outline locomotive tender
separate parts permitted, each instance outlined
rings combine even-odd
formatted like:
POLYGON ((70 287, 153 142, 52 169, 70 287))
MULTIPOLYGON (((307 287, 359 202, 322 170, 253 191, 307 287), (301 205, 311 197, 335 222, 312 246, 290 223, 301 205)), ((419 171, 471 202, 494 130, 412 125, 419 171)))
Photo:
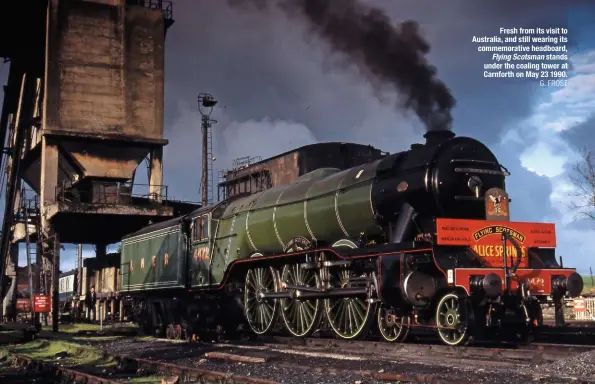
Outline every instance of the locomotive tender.
POLYGON ((562 268, 555 258, 555 224, 515 222, 509 220, 509 199, 504 187, 507 172, 487 146, 472 138, 455 136, 451 131, 428 131, 425 144, 413 144, 410 150, 386 156, 378 160, 342 171, 328 168, 319 169, 302 176, 292 184, 276 186, 255 194, 226 200, 169 221, 153 224, 122 239, 121 294, 131 296, 137 321, 149 332, 156 330, 171 337, 189 336, 201 329, 213 327, 233 330, 246 321, 253 333, 264 334, 279 325, 294 336, 307 336, 326 324, 339 338, 351 339, 364 336, 373 324, 386 341, 404 341, 412 327, 432 328, 443 342, 450 345, 464 344, 471 336, 503 335, 507 330, 525 336, 542 321, 540 302, 551 296, 561 303, 563 296, 577 296, 583 289, 582 277, 572 269, 562 268))

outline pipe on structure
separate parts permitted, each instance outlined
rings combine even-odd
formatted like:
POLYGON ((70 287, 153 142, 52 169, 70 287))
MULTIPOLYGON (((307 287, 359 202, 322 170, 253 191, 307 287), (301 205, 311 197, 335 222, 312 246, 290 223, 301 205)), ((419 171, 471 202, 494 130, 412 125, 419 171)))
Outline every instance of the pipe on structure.
MULTIPOLYGON (((3 282, 5 278, 5 263, 11 240, 15 201, 20 190, 20 170, 21 152, 23 151, 26 135, 27 127, 31 126, 31 122, 37 79, 33 76, 23 73, 21 83, 20 93, 15 122, 15 142, 10 154, 12 160, 12 164, 7 184, 6 195, 7 199, 5 208, 0 245, 0 288, 3 288, 3 282)), ((4 293, 0 293, 4 298, 4 293)))
POLYGON ((398 215, 395 228, 393 232, 391 241, 394 243, 400 243, 404 241, 407 237, 411 231, 413 227, 413 220, 415 213, 414 209, 409 203, 404 203, 398 215))

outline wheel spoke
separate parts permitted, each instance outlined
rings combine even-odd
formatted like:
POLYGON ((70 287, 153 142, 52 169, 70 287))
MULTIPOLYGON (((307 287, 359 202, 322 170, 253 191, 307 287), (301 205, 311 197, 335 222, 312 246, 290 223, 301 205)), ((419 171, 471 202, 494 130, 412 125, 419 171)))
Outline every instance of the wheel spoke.
MULTIPOLYGON (((287 330, 295 336, 301 337, 311 334, 315 329, 319 322, 321 313, 320 308, 320 300, 316 299, 281 299, 281 312, 287 330)), ((287 284, 314 287, 319 287, 319 278, 315 271, 302 268, 299 262, 294 264, 284 266, 281 275, 281 280, 287 284)))
POLYGON ((436 324, 439 335, 443 342, 449 345, 459 345, 467 338, 467 321, 465 318, 465 314, 461 313, 462 302, 455 293, 447 293, 439 302, 436 311, 436 324))
POLYGON ((256 268, 248 271, 246 275, 244 299, 246 318, 252 330, 258 334, 263 334, 270 330, 275 323, 277 311, 277 305, 278 301, 275 299, 265 299, 260 297, 261 293, 274 292, 276 288, 275 274, 273 268, 256 268))
MULTIPOLYGON (((336 334, 341 337, 347 339, 355 338, 363 334, 372 316, 375 312, 371 310, 372 304, 366 300, 355 297, 349 297, 347 298, 333 298, 325 299, 325 305, 327 318, 330 325, 336 334)), ((352 273, 349 269, 331 270, 330 279, 331 287, 336 288, 361 287, 359 283, 353 284, 350 280, 352 273)))
POLYGON ((408 316, 398 317, 395 316, 396 310, 388 307, 386 305, 382 305, 378 312, 377 319, 379 331, 385 340, 392 342, 402 342, 407 338, 409 331, 408 320, 409 320, 408 316), (388 322, 390 318, 391 322, 388 322))

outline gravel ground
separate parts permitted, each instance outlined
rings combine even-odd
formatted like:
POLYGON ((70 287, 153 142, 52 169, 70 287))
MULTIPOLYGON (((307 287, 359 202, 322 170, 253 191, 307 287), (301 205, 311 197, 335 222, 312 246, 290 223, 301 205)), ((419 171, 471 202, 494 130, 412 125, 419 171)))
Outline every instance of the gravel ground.
POLYGON ((540 365, 539 371, 542 371, 549 374, 575 377, 592 378, 595 382, 595 350, 592 351, 561 359, 548 365, 540 365))
MULTIPOLYGON (((477 360, 471 364, 459 359, 460 364, 452 365, 453 359, 436 357, 416 358, 415 364, 406 358, 398 360, 379 357, 367 358, 356 355, 329 355, 317 356, 297 355, 290 351, 283 352, 259 348, 252 349, 248 348, 242 349, 226 347, 217 347, 207 344, 164 341, 132 338, 123 338, 117 341, 88 342, 89 344, 115 355, 119 354, 161 361, 173 362, 177 364, 253 377, 258 377, 283 383, 379 383, 372 376, 359 374, 353 371, 362 370, 373 372, 439 377, 446 381, 465 383, 585 383, 584 377, 591 377, 595 369, 595 353, 581 354, 580 365, 576 358, 569 358, 553 364, 535 365, 526 364, 512 368, 496 368, 489 360, 480 365, 477 360), (264 364, 239 363, 214 359, 205 359, 204 354, 213 351, 267 358, 264 364), (592 362, 591 366, 584 366, 586 360, 592 362), (583 377, 579 379, 572 377, 583 377)), ((587 379, 587 383, 595 383, 595 378, 591 381, 587 379)))

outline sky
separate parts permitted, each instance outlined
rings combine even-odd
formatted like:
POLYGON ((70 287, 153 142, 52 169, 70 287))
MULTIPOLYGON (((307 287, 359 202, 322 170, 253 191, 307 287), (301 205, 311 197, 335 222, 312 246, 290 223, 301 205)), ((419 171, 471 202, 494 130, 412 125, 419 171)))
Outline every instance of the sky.
MULTIPOLYGON (((418 22, 423 35, 431 47, 427 59, 437 70, 437 75, 450 89, 456 100, 451 128, 457 135, 473 137, 485 143, 512 174, 507 179, 507 190, 511 197, 511 219, 517 221, 547 221, 556 223, 557 255, 564 255, 564 263, 586 273, 594 261, 591 250, 595 250, 594 223, 578 219, 569 209, 571 187, 568 172, 578 159, 578 151, 586 146, 595 150, 595 27, 591 22, 595 17, 595 5, 588 1, 530 0, 475 1, 469 0, 369 0, 364 3, 384 10, 395 24, 411 19, 418 22), (563 27, 568 29, 571 68, 567 84, 561 87, 540 87, 537 80, 483 78, 483 63, 491 62, 489 54, 478 52, 472 36, 496 36, 500 28, 563 27)), ((332 51, 327 42, 312 33, 304 19, 274 7, 264 8, 230 5, 230 1, 175 0, 173 11, 175 23, 168 31, 165 46, 165 137, 170 141, 164 152, 164 183, 169 186, 170 197, 198 202, 200 183, 200 116, 197 110, 196 95, 202 92, 210 93, 220 101, 210 117, 218 121, 213 125, 215 170, 229 168, 234 158, 249 156, 267 157, 307 144, 325 141, 342 141, 369 144, 388 152, 405 151, 412 143, 423 142, 424 127, 412 112, 398 107, 403 95, 390 87, 380 87, 361 73, 348 58, 332 51)), ((74 267, 75 245, 67 245, 62 254, 62 271, 74 267)), ((84 256, 94 256, 90 246, 84 249, 84 256)), ((0 73, 2 83, 8 71, 5 67, 0 73)))

